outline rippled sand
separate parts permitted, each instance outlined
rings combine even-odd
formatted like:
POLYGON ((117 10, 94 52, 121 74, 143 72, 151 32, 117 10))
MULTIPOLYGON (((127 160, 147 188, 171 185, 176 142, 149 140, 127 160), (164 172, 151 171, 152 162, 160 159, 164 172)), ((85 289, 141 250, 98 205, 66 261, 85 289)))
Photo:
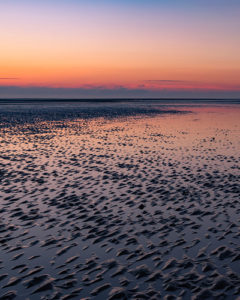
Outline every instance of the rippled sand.
POLYGON ((240 293, 240 238, 239 227, 240 221, 239 188, 240 176, 240 105, 223 103, 168 103, 139 101, 132 103, 59 103, 8 105, 0 105, 0 299, 198 299, 237 299, 240 293))

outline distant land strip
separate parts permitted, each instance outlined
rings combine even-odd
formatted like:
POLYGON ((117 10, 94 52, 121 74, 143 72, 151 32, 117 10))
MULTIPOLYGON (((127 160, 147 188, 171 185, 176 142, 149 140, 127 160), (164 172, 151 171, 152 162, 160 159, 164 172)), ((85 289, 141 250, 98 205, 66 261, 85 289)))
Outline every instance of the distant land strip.
POLYGON ((165 102, 163 101, 170 102, 170 101, 177 102, 190 102, 194 101, 198 102, 208 102, 213 103, 211 102, 232 103, 240 103, 240 99, 231 99, 225 98, 227 99, 219 98, 0 98, 0 104, 8 104, 17 102, 18 103, 22 103, 26 102, 30 103, 47 102, 126 102, 131 101, 135 102, 140 101, 158 101, 165 102))

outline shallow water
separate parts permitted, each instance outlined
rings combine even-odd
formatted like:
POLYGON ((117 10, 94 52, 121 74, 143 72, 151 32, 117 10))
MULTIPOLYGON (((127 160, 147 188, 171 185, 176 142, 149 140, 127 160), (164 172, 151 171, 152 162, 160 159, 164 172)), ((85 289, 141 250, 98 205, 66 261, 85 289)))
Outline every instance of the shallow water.
POLYGON ((0 215, 0 295, 5 299, 81 299, 86 297, 92 299, 170 299, 170 295, 182 299, 236 299, 240 292, 239 193, 240 106, 238 102, 191 102, 127 101, 100 103, 42 103, 0 104, 0 168, 0 215))

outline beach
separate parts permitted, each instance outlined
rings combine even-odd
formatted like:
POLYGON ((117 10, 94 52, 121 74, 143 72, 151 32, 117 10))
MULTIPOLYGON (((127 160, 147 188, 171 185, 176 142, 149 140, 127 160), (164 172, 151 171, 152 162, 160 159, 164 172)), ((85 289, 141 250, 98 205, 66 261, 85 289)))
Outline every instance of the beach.
POLYGON ((15 101, 0 101, 0 299, 191 299, 238 299, 240 292, 240 208, 239 204, 240 186, 240 101, 165 100, 105 101, 15 101))

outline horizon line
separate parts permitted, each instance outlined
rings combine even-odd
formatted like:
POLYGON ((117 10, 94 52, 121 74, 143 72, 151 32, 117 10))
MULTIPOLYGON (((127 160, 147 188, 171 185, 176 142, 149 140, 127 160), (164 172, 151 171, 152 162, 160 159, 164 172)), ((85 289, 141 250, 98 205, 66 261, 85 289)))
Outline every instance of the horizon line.
POLYGON ((66 101, 66 100, 75 102, 82 101, 115 101, 124 100, 126 101, 130 100, 134 101, 145 100, 157 100, 161 101, 168 100, 177 100, 181 101, 184 100, 189 101, 187 100, 208 101, 224 101, 229 100, 240 101, 240 98, 233 98, 227 97, 227 98, 205 97, 198 97, 194 98, 186 97, 110 97, 112 98, 104 97, 80 98, 76 98, 66 97, 62 98, 54 97, 14 97, 9 98, 5 97, 4 98, 0 98, 0 102, 5 101, 17 101, 15 100, 22 101, 66 101))

